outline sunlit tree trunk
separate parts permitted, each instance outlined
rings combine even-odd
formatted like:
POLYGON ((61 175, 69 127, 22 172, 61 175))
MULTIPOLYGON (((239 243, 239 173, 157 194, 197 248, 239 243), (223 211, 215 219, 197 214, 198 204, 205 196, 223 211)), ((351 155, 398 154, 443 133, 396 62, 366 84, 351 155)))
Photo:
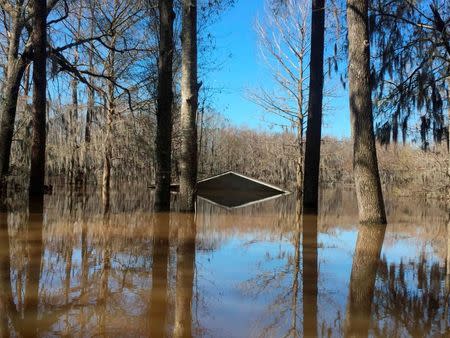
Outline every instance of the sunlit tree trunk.
POLYGON ((46 0, 34 0, 33 5, 33 12, 34 14, 32 40, 33 46, 33 93, 32 116, 32 125, 33 129, 32 140, 30 177, 29 193, 30 197, 37 196, 42 196, 44 193, 45 167, 46 155, 46 87, 47 83, 46 74, 46 58, 47 36, 47 5, 46 0))
POLYGON ((319 177, 320 169, 321 130, 322 120, 323 79, 323 64, 325 24, 325 0, 312 0, 311 33, 310 79, 309 90, 308 113, 308 119, 306 136, 305 159, 303 204, 305 211, 317 213, 318 209, 319 177))
POLYGON ((369 225, 360 225, 353 261, 350 282, 350 287, 345 321, 344 326, 344 333, 345 337, 367 337, 370 324, 372 304, 373 300, 375 281, 380 254, 384 239, 386 226, 384 225, 369 225))
POLYGON ((177 263, 176 284, 176 298, 174 334, 174 337, 192 337, 192 307, 195 261, 196 239, 196 225, 194 215, 188 215, 179 226, 178 233, 177 263))
POLYGON ((168 295, 168 274, 169 252, 169 229, 170 221, 169 214, 156 214, 154 221, 153 250, 152 257, 152 287, 150 299, 150 333, 152 337, 162 337, 166 336, 166 322, 168 311, 168 303, 167 299, 168 295))
POLYGON ((197 123, 196 118, 197 114, 199 85, 197 81, 197 0, 182 0, 182 31, 181 35, 182 45, 182 73, 181 94, 182 98, 181 107, 181 148, 180 171, 180 209, 183 211, 194 211, 195 205, 197 177, 197 123))
POLYGON ((317 227, 317 215, 305 214, 303 217, 303 239, 302 243, 303 255, 303 312, 304 337, 317 337, 317 319, 318 275, 318 260, 317 227))
POLYGON ((156 143, 155 203, 155 209, 161 211, 170 209, 171 160, 172 142, 172 111, 173 91, 172 87, 173 79, 173 73, 172 69, 174 48, 173 35, 173 24, 175 16, 173 9, 173 0, 159 0, 159 41, 158 78, 158 86, 157 109, 156 114, 157 120, 156 143))
POLYGON ((351 123, 353 144, 353 167, 358 205, 360 223, 386 224, 385 210, 379 174, 373 126, 373 120, 370 77, 370 52, 368 18, 368 0, 347 0, 348 37, 349 43, 349 83, 351 123))
POLYGON ((12 16, 11 29, 8 38, 7 62, 6 69, 6 76, 3 80, 3 99, 0 108, 0 184, 0 191, 4 187, 5 179, 9 172, 9 168, 16 112, 21 80, 23 76, 26 67, 26 63, 23 56, 19 56, 20 39, 23 29, 23 24, 21 23, 20 12, 21 8, 19 7, 14 12, 12 16))

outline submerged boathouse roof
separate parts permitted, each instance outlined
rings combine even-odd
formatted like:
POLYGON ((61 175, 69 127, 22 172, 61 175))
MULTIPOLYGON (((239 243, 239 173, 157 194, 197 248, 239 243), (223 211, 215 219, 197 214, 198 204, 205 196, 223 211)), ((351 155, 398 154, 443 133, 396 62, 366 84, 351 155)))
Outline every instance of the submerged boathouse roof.
POLYGON ((199 181, 197 185, 198 193, 198 197, 205 199, 214 204, 232 209, 246 206, 268 200, 289 193, 289 192, 277 187, 241 174, 230 171, 222 174, 218 175, 199 181))

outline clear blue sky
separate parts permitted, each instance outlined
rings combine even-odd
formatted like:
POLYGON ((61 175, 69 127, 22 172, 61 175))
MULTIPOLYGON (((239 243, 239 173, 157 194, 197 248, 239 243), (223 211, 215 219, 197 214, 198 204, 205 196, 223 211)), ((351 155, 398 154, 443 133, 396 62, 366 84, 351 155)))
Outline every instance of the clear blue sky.
MULTIPOLYGON (((212 86, 222 89, 220 93, 215 96, 215 108, 236 125, 264 129, 269 128, 268 124, 262 120, 263 112, 261 108, 247 99, 245 94, 248 89, 258 87, 262 82, 266 87, 273 83, 270 74, 261 60, 258 52, 257 39, 254 27, 256 16, 262 14, 264 1, 258 0, 237 0, 235 6, 221 14, 220 18, 210 29, 216 40, 215 58, 222 63, 218 70, 207 74, 207 80, 212 86)), ((350 136, 350 126, 348 102, 348 94, 337 81, 333 80, 331 85, 334 89, 333 98, 324 98, 327 107, 324 119, 324 135, 332 135, 339 138, 350 136)), ((327 79, 325 83, 329 84, 331 80, 327 79)))

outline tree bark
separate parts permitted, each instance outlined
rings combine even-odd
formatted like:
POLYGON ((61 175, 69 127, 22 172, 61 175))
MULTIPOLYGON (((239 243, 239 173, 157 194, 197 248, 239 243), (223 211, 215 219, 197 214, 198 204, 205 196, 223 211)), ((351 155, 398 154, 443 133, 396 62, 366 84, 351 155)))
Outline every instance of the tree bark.
POLYGON ((46 87, 47 83, 46 74, 46 62, 47 28, 46 24, 47 18, 47 5, 46 0, 34 0, 33 5, 33 12, 34 14, 32 40, 33 48, 33 89, 32 122, 33 129, 32 140, 30 178, 29 193, 30 197, 37 196, 42 196, 44 192, 46 149, 46 87))
POLYGON ((186 221, 183 221, 178 230, 177 266, 176 279, 176 301, 175 314, 174 337, 192 337, 192 301, 194 281, 195 254, 196 246, 196 227, 194 215, 188 215, 186 221))
POLYGON ((198 149, 197 144, 197 123, 196 118, 197 114, 199 85, 197 81, 197 0, 183 0, 182 5, 182 31, 181 35, 182 47, 182 73, 181 94, 182 98, 181 109, 181 148, 180 171, 180 210, 190 212, 194 211, 196 194, 198 149))
POLYGON ((102 192, 103 208, 105 212, 109 212, 110 206, 111 171, 112 167, 112 149, 113 125, 116 113, 116 99, 114 91, 115 87, 114 83, 116 79, 115 62, 116 35, 114 33, 109 44, 110 51, 106 60, 106 71, 110 80, 107 81, 106 106, 106 126, 104 146, 103 161, 102 192))
POLYGON ((386 216, 379 174, 373 126, 373 120, 370 79, 370 52, 368 18, 368 0, 347 0, 348 37, 349 43, 349 84, 351 121, 353 145, 353 166, 358 204, 360 223, 386 224, 386 216))
POLYGON ((325 22, 325 0, 312 0, 311 35, 311 50, 310 73, 308 112, 305 153, 305 164, 303 184, 304 184, 303 206, 305 211, 312 213, 318 213, 319 176, 320 170, 320 159, 321 137, 323 89, 323 66, 325 22))
POLYGON ((348 301, 347 308, 347 312, 344 325, 344 337, 367 337, 369 329, 375 282, 379 259, 384 239, 386 226, 384 225, 361 225, 359 231, 353 260, 348 301))
POLYGON ((157 108, 156 115, 157 119, 156 144, 155 198, 154 205, 156 210, 170 210, 170 193, 171 171, 172 128, 172 113, 173 91, 172 87, 173 77, 173 70, 172 72, 174 42, 173 41, 173 24, 175 16, 173 9, 173 0, 159 0, 159 7, 160 19, 158 73, 158 87, 157 108))
POLYGON ((14 127, 20 85, 27 63, 23 55, 19 57, 18 53, 20 44, 20 39, 23 27, 20 21, 18 10, 13 16, 8 46, 7 63, 6 77, 4 80, 3 99, 0 108, 0 158, 0 191, 5 185, 5 180, 9 172, 11 149, 13 137, 14 127))

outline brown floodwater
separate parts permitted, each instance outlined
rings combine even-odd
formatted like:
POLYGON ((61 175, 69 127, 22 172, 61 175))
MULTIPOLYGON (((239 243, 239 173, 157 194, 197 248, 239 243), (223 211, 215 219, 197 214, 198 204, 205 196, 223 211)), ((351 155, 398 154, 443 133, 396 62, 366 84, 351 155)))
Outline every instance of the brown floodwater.
POLYGON ((125 187, 112 192, 110 212, 103 212, 97 191, 88 194, 68 193, 61 187, 45 199, 43 212, 27 209, 19 196, 10 197, 8 212, 0 214, 0 333, 2 337, 56 336, 189 337, 279 337, 314 336, 337 337, 345 336, 402 337, 450 336, 450 276, 446 264, 450 246, 449 219, 445 208, 435 201, 387 197, 388 226, 358 226, 355 196, 352 191, 337 188, 322 191, 320 216, 299 216, 295 196, 287 195, 241 208, 229 209, 199 198, 196 216, 177 213, 152 213, 152 191, 133 187, 125 187))

